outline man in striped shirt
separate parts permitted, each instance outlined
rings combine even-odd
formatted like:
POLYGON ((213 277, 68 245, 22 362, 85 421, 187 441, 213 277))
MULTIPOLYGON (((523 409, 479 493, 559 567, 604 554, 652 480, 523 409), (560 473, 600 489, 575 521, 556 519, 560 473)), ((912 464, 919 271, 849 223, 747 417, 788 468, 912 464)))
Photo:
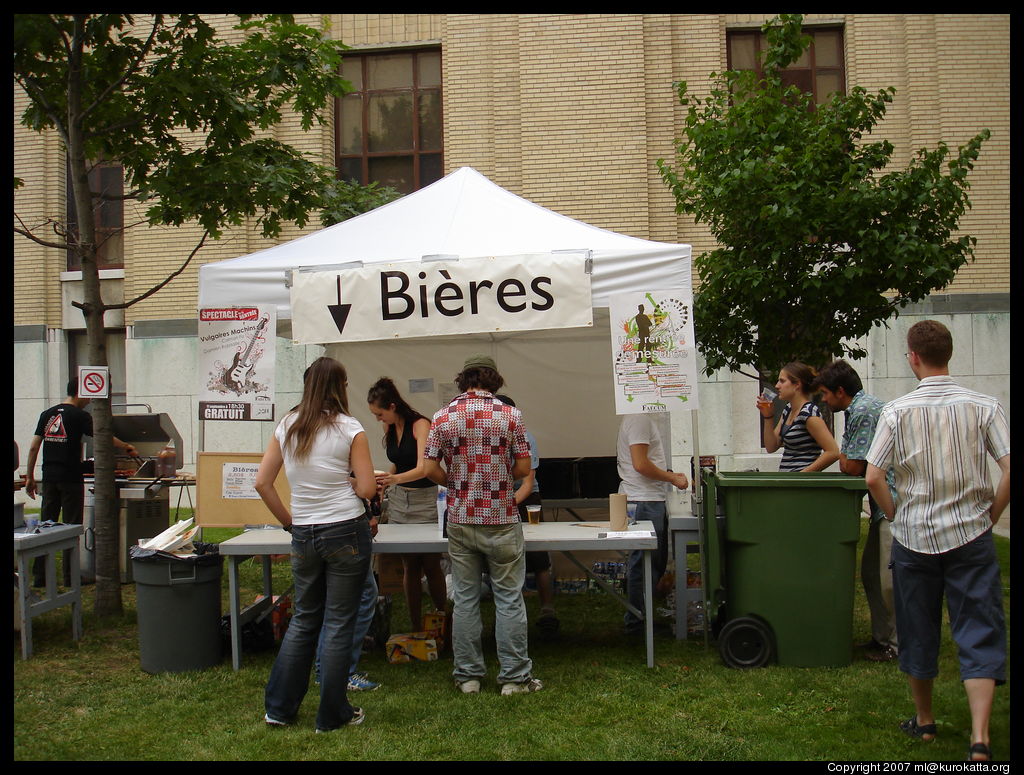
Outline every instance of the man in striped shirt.
POLYGON ((989 723, 995 687, 1005 681, 1006 639, 1000 575, 991 530, 1010 501, 1010 437, 1005 416, 997 399, 958 386, 948 375, 953 340, 947 328, 936 321, 921 321, 908 330, 906 356, 920 384, 914 391, 884 406, 868 456, 867 481, 869 491, 892 524, 895 610, 899 639, 899 666, 908 676, 917 715, 900 724, 904 732, 926 741, 934 740, 936 729, 932 706, 933 679, 937 674, 942 595, 946 595, 952 636, 958 645, 961 674, 972 717, 971 759, 986 760, 989 756, 989 723), (1002 474, 995 491, 990 483, 986 454, 994 457, 1002 474), (886 483, 885 468, 894 467, 899 504, 897 510, 886 483))

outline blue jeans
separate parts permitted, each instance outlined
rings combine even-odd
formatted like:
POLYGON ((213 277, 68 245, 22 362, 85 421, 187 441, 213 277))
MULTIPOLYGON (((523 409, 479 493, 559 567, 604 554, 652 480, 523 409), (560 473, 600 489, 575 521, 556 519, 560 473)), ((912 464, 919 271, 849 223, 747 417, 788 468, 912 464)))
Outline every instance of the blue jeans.
MULTIPOLYGON (((667 523, 667 509, 664 501, 628 501, 636 507, 633 523, 640 521, 652 521, 656 533, 658 545, 651 558, 652 585, 648 592, 653 597, 653 586, 663 575, 667 564, 668 548, 667 523)), ((631 605, 640 611, 644 612, 643 551, 632 551, 629 557, 627 568, 627 596, 631 605)), ((627 610, 624 617, 624 623, 627 630, 636 630, 640 628, 643 620, 627 610)))
POLYGON ((269 677, 265 692, 265 709, 270 718, 289 723, 295 719, 306 692, 321 630, 324 634, 319 708, 316 723, 317 729, 332 730, 350 721, 354 711, 347 698, 347 688, 354 630, 371 555, 371 538, 369 524, 364 516, 354 520, 322 525, 296 526, 292 530, 291 561, 295 589, 294 612, 269 677))
POLYGON ((531 678, 532 663, 528 655, 527 616, 522 591, 525 575, 524 539, 521 523, 492 526, 465 525, 449 522, 447 526, 453 582, 453 648, 454 664, 453 677, 459 682, 482 679, 486 672, 482 649, 480 605, 481 575, 489 571, 496 610, 495 634, 500 668, 498 676, 498 683, 523 683, 531 678))
MULTIPOLYGON (((368 570, 359 605, 359 609, 353 634, 349 676, 357 672, 365 638, 376 612, 376 605, 379 592, 371 564, 368 570)), ((319 681, 321 656, 325 637, 325 631, 321 628, 314 668, 319 681)))

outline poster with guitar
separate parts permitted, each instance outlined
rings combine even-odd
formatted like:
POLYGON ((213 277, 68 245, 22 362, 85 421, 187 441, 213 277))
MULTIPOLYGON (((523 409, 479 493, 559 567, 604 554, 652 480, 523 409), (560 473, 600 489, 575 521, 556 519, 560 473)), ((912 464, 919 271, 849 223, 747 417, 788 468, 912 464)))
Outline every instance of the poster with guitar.
POLYGON ((693 299, 689 289, 679 288, 620 294, 610 298, 610 317, 616 409, 616 414, 657 413, 698 409, 698 383, 697 362, 692 315, 693 299))
POLYGON ((275 310, 269 307, 200 308, 198 325, 199 351, 199 414, 201 420, 237 420, 274 421, 274 395, 276 320, 275 310))

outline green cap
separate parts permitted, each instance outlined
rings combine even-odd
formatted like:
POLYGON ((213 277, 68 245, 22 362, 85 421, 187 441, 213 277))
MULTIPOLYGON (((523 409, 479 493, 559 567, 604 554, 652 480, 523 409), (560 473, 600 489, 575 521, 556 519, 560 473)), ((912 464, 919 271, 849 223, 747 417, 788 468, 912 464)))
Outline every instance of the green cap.
POLYGON ((476 354, 467 358, 464 364, 464 370, 472 368, 488 368, 497 371, 496 363, 492 357, 482 354, 476 354))

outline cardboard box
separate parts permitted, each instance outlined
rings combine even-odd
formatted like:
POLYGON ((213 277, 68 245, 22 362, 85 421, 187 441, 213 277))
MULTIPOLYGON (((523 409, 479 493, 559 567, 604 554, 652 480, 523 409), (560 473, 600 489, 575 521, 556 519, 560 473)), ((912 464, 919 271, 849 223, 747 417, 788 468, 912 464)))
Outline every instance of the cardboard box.
MULTIPOLYGON (((286 595, 273 596, 271 603, 272 608, 271 619, 272 630, 276 641, 280 641, 284 636, 291 618, 291 599, 286 595)), ((255 599, 255 603, 265 599, 264 595, 258 595, 255 599)))
POLYGON ((428 632, 393 634, 386 643, 386 655, 390 663, 401 663, 415 661, 436 661, 438 657, 438 647, 437 640, 428 632))
POLYGON ((374 554, 373 559, 377 576, 379 593, 384 595, 403 592, 404 567, 400 555, 390 554, 374 554))
POLYGON ((446 645, 449 641, 449 631, 451 615, 444 612, 438 611, 434 612, 423 614, 422 627, 423 631, 427 633, 436 640, 439 650, 443 651, 446 645))

